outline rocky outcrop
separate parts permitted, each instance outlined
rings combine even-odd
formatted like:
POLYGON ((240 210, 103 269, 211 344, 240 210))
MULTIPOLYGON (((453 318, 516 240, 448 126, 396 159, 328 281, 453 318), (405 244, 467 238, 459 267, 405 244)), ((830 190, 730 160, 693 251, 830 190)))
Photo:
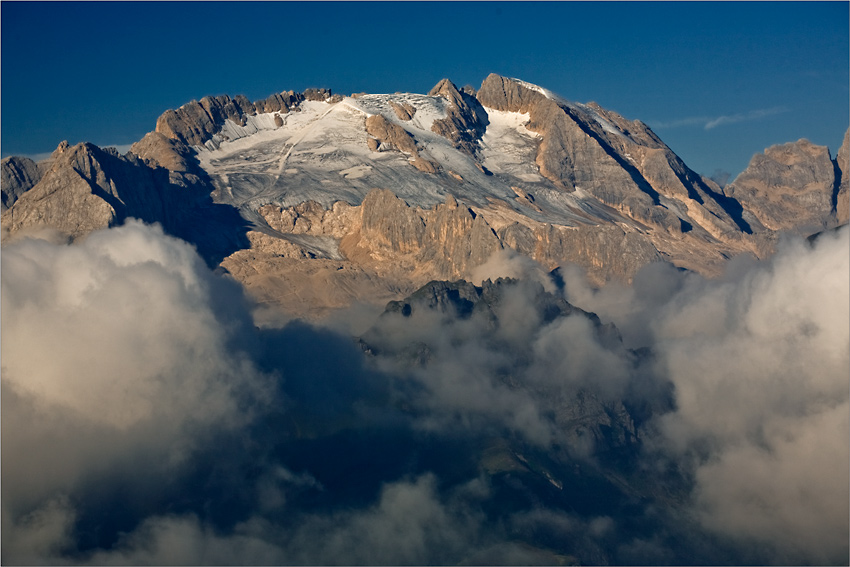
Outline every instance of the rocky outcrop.
POLYGON ((399 126, 389 121, 380 114, 376 114, 368 117, 365 124, 367 133, 372 136, 387 149, 394 149, 414 156, 418 156, 418 151, 413 136, 399 126))
POLYGON ((836 183, 836 169, 826 146, 816 146, 804 138, 796 142, 773 146, 754 156, 747 167, 724 191, 727 196, 733 198, 755 217, 763 227, 773 231, 788 230, 803 233, 807 235, 829 227, 834 222, 831 217, 836 183))
POLYGON ((37 164, 28 157, 14 157, 4 158, 0 164, 0 191, 2 191, 2 201, 0 201, 0 212, 5 211, 15 203, 19 197, 34 186, 42 176, 37 164))
POLYGON ((679 231, 682 225, 676 215, 660 204, 657 193, 632 164, 611 149, 605 141, 604 131, 576 107, 569 106, 515 81, 491 74, 482 84, 477 96, 483 106, 504 111, 528 113, 531 118, 526 128, 543 135, 535 160, 541 174, 565 191, 581 190, 596 196, 605 203, 630 216, 668 231, 679 231))
POLYGON ((313 101, 322 102, 328 99, 332 96, 331 90, 326 88, 309 88, 304 91, 303 95, 305 100, 309 100, 313 101))
POLYGON ((409 154, 412 158, 409 163, 424 173, 436 173, 438 167, 434 163, 421 157, 413 136, 403 128, 387 120, 383 115, 376 114, 366 118, 366 132, 373 137, 366 140, 370 151, 381 151, 385 149, 394 150, 409 154), (371 142, 372 138, 376 142, 371 142))
POLYGON ((478 149, 478 141, 485 131, 488 121, 486 112, 478 101, 468 93, 459 91, 453 83, 447 79, 443 79, 428 92, 429 96, 442 96, 449 101, 446 118, 435 120, 432 126, 432 131, 444 137, 452 142, 456 148, 473 157, 478 149))
POLYGON ((456 278, 467 274, 470 269, 485 262, 501 245, 497 236, 484 219, 466 207, 460 206, 453 197, 448 196, 445 203, 428 210, 410 207, 388 190, 374 190, 368 194, 360 207, 360 223, 340 241, 340 250, 346 257, 364 265, 379 267, 378 263, 389 261, 413 271, 413 281, 437 277, 456 278))
POLYGON ((226 95, 214 97, 205 97, 198 101, 192 101, 175 110, 167 110, 158 118, 155 131, 167 137, 188 145, 202 145, 219 131, 225 120, 229 119, 238 124, 244 125, 244 115, 253 113, 254 107, 243 97, 235 100, 226 95))
POLYGON ((528 113, 539 103, 547 99, 541 92, 524 87, 517 81, 491 73, 483 82, 476 96, 477 100, 486 107, 502 111, 516 112, 524 114, 528 113))
POLYGON ((404 121, 408 121, 412 119, 416 112, 416 108, 409 103, 405 101, 401 103, 398 103, 394 101, 390 101, 390 105, 398 118, 404 121))
POLYGON ((139 143, 137 149, 150 157, 143 159, 131 151, 125 156, 84 142, 71 147, 66 143, 60 144, 49 161, 49 167, 35 185, 21 196, 0 218, 4 235, 13 235, 17 232, 45 227, 53 228, 73 239, 81 238, 95 230, 119 224, 131 217, 150 223, 159 223, 169 233, 194 243, 212 265, 235 249, 248 245, 238 214, 232 207, 212 204, 209 195, 212 188, 196 175, 169 170, 159 166, 152 156, 167 162, 170 158, 181 164, 179 152, 174 145, 156 136, 151 136, 139 143))
POLYGON ((158 118, 155 131, 169 138, 190 146, 194 145, 201 146, 219 132, 226 119, 245 127, 248 116, 260 113, 282 112, 287 113, 304 100, 339 102, 340 97, 335 98, 330 89, 321 88, 317 89, 310 88, 301 93, 297 93, 291 90, 277 93, 253 103, 243 95, 238 95, 231 99, 228 95, 203 97, 200 101, 192 101, 175 110, 167 110, 158 118))
POLYGON ((291 90, 273 94, 266 99, 259 100, 253 103, 252 114, 255 110, 256 113, 288 112, 299 104, 305 97, 301 94, 291 90))
POLYGON ((130 147, 130 151, 138 156, 154 167, 161 167, 176 172, 197 173, 197 166, 190 150, 184 143, 167 137, 159 132, 150 132, 130 147))

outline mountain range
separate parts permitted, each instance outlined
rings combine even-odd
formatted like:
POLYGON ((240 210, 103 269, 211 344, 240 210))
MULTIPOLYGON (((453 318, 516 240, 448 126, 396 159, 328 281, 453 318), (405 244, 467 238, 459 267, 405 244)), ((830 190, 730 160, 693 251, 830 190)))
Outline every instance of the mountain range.
POLYGON ((327 89, 290 90, 253 103, 244 96, 208 96, 167 112, 126 154, 87 143, 61 143, 46 161, 15 157, 2 160, 2 562, 13 564, 266 564, 276 565, 427 564, 847 564, 850 398, 848 133, 836 154, 805 140, 769 147, 725 187, 692 171, 648 126, 591 103, 576 103, 521 80, 489 75, 478 90, 443 80, 428 93, 336 95, 327 89))
POLYGON ((2 161, 2 230, 5 239, 47 226, 74 240, 132 217, 161 224, 167 232, 193 243, 211 266, 229 272, 261 301, 300 316, 316 317, 361 300, 381 303, 402 298, 430 281, 466 278, 496 254, 530 256, 549 270, 568 263, 581 265, 595 286, 613 280, 629 282, 644 265, 661 261, 708 276, 719 276, 729 258, 741 255, 764 259, 773 253, 780 232, 810 235, 848 222, 848 135, 833 158, 828 149, 805 140, 774 146, 753 157, 747 169, 725 188, 691 170, 648 126, 591 103, 574 103, 538 86, 491 73, 477 90, 442 80, 428 93, 360 94, 344 97, 325 89, 287 91, 253 102, 242 96, 209 96, 161 114, 154 129, 123 155, 88 143, 59 145, 51 157, 38 163, 15 156, 2 161))

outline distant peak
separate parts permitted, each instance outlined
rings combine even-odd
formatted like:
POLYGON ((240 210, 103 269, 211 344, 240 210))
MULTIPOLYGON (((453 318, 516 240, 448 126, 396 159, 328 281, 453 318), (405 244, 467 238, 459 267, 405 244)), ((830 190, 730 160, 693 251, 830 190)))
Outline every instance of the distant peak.
POLYGON ((455 84, 447 78, 444 78, 435 85, 428 93, 429 96, 433 96, 442 94, 445 95, 457 94, 459 92, 455 84))

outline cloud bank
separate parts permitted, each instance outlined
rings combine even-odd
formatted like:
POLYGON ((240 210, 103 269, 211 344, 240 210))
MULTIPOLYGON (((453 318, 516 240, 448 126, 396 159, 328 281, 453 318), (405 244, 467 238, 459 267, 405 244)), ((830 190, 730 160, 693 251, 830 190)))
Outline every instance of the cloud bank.
POLYGON ((655 563, 846 563, 848 556, 848 435, 850 351, 850 231, 847 226, 812 243, 788 239, 770 262, 732 261, 726 276, 713 282, 663 264, 649 265, 631 285, 591 289, 575 267, 564 266, 560 288, 527 259, 503 254, 482 267, 476 279, 523 275, 521 283, 490 284, 474 308, 448 291, 442 304, 384 315, 359 339, 301 322, 255 327, 250 303, 235 282, 211 273, 189 245, 135 221, 93 234, 77 245, 28 238, 3 246, 2 269, 2 560, 13 564, 242 564, 655 563), (564 299, 600 318, 569 307, 564 299))

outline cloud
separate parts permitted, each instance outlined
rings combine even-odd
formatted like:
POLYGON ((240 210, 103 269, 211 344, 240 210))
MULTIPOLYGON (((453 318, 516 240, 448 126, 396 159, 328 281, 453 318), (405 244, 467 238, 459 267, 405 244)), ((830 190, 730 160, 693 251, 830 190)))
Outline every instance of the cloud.
POLYGON ((704 125, 711 121, 713 118, 702 116, 695 116, 671 121, 653 121, 651 124, 653 128, 662 129, 669 129, 690 126, 704 125))
POLYGON ((696 116, 670 121, 655 121, 651 123, 653 128, 662 129, 669 129, 693 126, 701 126, 706 130, 711 130, 719 126, 749 121, 759 120, 771 116, 784 113, 790 110, 784 106, 776 106, 771 108, 757 109, 742 113, 738 113, 713 117, 705 116, 696 116))
POLYGON ((3 250, 2 326, 8 330, 2 337, 4 383, 24 396, 31 396, 46 404, 71 410, 86 419, 123 430, 150 419, 192 419, 204 424, 235 419, 238 414, 231 390, 252 373, 248 359, 232 354, 227 347, 231 325, 250 325, 248 318, 231 320, 232 314, 213 304, 219 294, 241 300, 238 288, 211 277, 192 248, 182 241, 164 236, 161 231, 132 222, 117 231, 93 233, 82 245, 57 247, 44 240, 26 240, 3 250))
POLYGON ((655 324, 657 345, 676 390, 677 411, 660 419, 665 447, 698 459, 696 505, 708 527, 735 537, 754 537, 768 542, 793 561, 835 562, 847 560, 848 503, 848 408, 847 378, 850 367, 850 229, 844 227, 833 234, 822 235, 811 247, 800 240, 786 241, 772 260, 719 282, 690 281, 662 311, 655 324))
POLYGON ((11 542, 35 541, 32 536, 64 525, 81 511, 69 497, 128 483, 133 497, 156 495, 195 458, 212 436, 244 427, 273 391, 275 376, 260 372, 238 342, 254 328, 241 305, 246 303, 239 286, 212 275, 189 244, 164 235, 161 229, 132 221, 122 227, 93 233, 80 245, 55 244, 44 240, 26 239, 4 246, 2 257, 2 357, 3 557, 17 549, 11 542))
POLYGON ((682 563, 847 562, 850 397, 845 384, 850 362, 850 228, 823 235, 812 243, 788 238, 770 261, 734 260, 723 278, 711 281, 660 262, 643 268, 630 286, 614 284, 593 290, 576 267, 563 266, 561 291, 529 260, 509 254, 496 256, 477 277, 522 276, 523 282, 488 284, 484 305, 461 317, 450 307, 382 315, 360 341, 341 331, 362 326, 370 314, 358 311, 322 326, 264 315, 264 326, 255 327, 254 308, 234 281, 211 273, 189 245, 135 221, 93 234, 81 243, 27 239, 4 245, 2 259, 2 560, 11 563, 165 564, 540 563, 682 563), (599 321, 578 311, 555 318, 565 300, 599 315, 599 321), (606 325, 615 322, 623 341, 606 325))
POLYGON ((717 281, 674 271, 661 264, 648 266, 638 273, 631 288, 614 284, 596 291, 587 286, 577 270, 564 270, 568 299, 598 313, 603 320, 616 322, 629 346, 649 346, 655 353, 657 379, 668 378, 675 388, 675 410, 655 418, 656 433, 643 439, 693 472, 696 484, 690 505, 704 527, 751 547, 753 540, 771 551, 756 561, 843 563, 847 558, 848 503, 848 413, 847 375, 850 370, 850 280, 850 230, 846 226, 835 232, 822 235, 812 244, 789 238, 782 241, 775 256, 762 264, 742 257, 730 263, 725 276, 717 281))
POLYGON ((739 113, 731 115, 724 115, 714 118, 705 124, 704 129, 709 130, 721 125, 731 124, 748 121, 758 120, 770 116, 783 113, 788 112, 789 108, 780 106, 764 109, 759 109, 743 113, 739 113))

